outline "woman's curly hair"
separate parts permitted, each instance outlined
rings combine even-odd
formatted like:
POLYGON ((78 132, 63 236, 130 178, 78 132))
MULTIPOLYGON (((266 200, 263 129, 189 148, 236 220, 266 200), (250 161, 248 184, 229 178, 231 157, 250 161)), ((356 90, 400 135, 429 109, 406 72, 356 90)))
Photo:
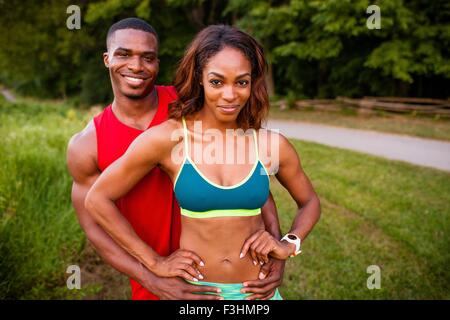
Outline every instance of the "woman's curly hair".
POLYGON ((246 104, 237 117, 237 124, 245 130, 249 128, 259 129, 267 115, 269 107, 269 100, 265 80, 267 65, 262 47, 254 38, 242 31, 230 26, 224 25, 211 25, 200 31, 190 44, 178 66, 175 76, 174 85, 178 94, 178 99, 169 105, 169 118, 179 119, 184 116, 195 114, 204 106, 204 91, 201 82, 203 69, 210 58, 226 47, 231 47, 240 50, 247 58, 250 61, 252 70, 251 75, 251 94, 246 104))

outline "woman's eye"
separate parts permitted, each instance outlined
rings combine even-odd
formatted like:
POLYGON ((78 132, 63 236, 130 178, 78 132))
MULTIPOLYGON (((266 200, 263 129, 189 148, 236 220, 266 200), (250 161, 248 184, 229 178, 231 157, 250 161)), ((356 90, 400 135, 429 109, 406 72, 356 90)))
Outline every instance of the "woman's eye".
POLYGON ((246 80, 242 80, 237 83, 241 86, 247 86, 249 83, 250 82, 246 80))
POLYGON ((217 86, 221 84, 221 81, 219 80, 210 80, 210 82, 213 86, 217 86))

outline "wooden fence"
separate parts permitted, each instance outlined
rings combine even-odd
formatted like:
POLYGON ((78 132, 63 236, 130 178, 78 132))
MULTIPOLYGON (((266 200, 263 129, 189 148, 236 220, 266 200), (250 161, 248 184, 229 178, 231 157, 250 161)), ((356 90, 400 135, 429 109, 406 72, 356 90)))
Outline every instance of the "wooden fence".
MULTIPOLYGON (((346 97, 338 97, 335 99, 322 99, 300 100, 294 102, 294 107, 300 110, 303 109, 312 108, 318 110, 323 110, 336 111, 340 110, 344 107, 349 107, 368 112, 376 110, 397 113, 412 113, 417 114, 450 117, 450 100, 445 100, 425 98, 412 98, 390 97, 365 97, 361 99, 354 99, 346 97)), ((278 106, 282 109, 289 108, 287 100, 281 100, 273 104, 278 106)))

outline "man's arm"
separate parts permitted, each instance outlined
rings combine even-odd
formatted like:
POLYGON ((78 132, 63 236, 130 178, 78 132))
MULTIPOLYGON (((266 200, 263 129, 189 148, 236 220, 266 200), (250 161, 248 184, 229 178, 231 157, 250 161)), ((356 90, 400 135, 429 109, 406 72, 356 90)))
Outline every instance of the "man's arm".
POLYGON ((86 209, 84 205, 85 198, 88 192, 100 174, 97 165, 95 127, 94 129, 92 121, 84 131, 74 136, 69 142, 67 154, 67 163, 69 171, 73 178, 72 195, 72 201, 78 220, 88 239, 98 253, 107 263, 120 272, 137 281, 148 290, 154 293, 162 299, 206 299, 210 298, 215 299, 215 296, 206 296, 199 294, 191 294, 195 292, 205 291, 214 292, 216 288, 205 289, 205 287, 192 285, 188 284, 184 281, 178 278, 159 278, 142 265, 133 257, 115 242, 95 221, 86 209))
POLYGON ((265 204, 262 208, 262 217, 265 225, 265 229, 275 237, 277 238, 281 238, 281 232, 277 211, 276 205, 271 192, 270 191, 269 196, 269 197, 265 204))
POLYGON ((96 147, 95 133, 92 122, 86 127, 86 129, 72 137, 69 143, 67 153, 67 163, 69 171, 73 179, 71 198, 78 220, 88 239, 94 247, 99 255, 109 264, 122 273, 138 281, 143 280, 145 270, 140 263, 114 242, 112 238, 96 223, 84 206, 85 198, 89 190, 100 174, 97 166, 96 147))

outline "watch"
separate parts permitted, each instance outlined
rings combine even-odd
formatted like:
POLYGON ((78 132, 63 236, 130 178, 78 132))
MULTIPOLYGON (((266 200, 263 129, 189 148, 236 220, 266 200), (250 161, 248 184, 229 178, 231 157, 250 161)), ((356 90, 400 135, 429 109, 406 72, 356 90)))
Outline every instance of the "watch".
POLYGON ((290 233, 286 234, 280 241, 282 241, 284 240, 290 243, 296 244, 295 245, 295 252, 289 256, 292 257, 293 257, 301 253, 303 251, 299 250, 301 249, 301 240, 297 235, 290 233))

